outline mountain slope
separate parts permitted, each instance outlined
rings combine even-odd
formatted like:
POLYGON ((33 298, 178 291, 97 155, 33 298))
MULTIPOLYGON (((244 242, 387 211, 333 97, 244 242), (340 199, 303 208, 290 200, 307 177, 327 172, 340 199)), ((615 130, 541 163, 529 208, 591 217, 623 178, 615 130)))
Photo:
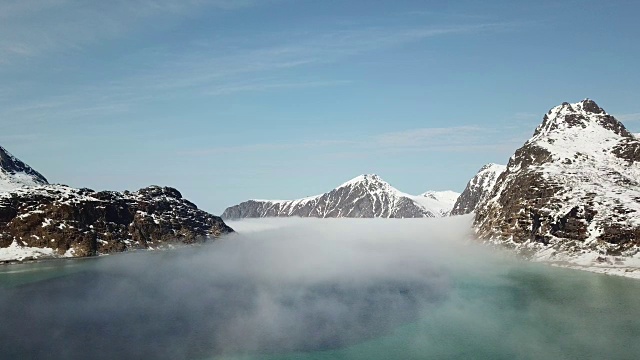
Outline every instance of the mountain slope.
POLYGON ((396 189, 376 175, 361 175, 324 194, 296 200, 250 200, 226 209, 222 215, 223 219, 232 219, 258 217, 285 217, 292 216, 325 218, 336 217, 369 218, 375 217, 390 218, 415 218, 440 216, 440 207, 434 210, 423 205, 429 199, 405 194, 396 189))
POLYGON ((550 110, 545 116, 533 135, 510 159, 505 172, 500 176, 490 197, 479 204, 476 210, 475 225, 479 236, 500 244, 505 244, 534 259, 563 261, 584 266, 624 266, 637 261, 640 242, 640 143, 621 123, 591 100, 587 99, 573 104, 565 103, 550 110))
POLYGON ((8 152, 7 150, 0 146, 0 191, 4 191, 26 187, 42 185, 48 184, 46 178, 26 164, 21 161, 8 152))
POLYGON ((490 163, 481 168, 478 172, 468 183, 464 191, 457 199, 451 211, 450 215, 462 215, 470 213, 475 210, 478 203, 482 203, 489 196, 495 185, 499 177, 505 170, 507 166, 490 163))
POLYGON ((412 199, 422 205, 422 206, 435 212, 440 216, 448 216, 453 207, 457 200, 460 195, 460 193, 452 191, 429 191, 424 193, 419 196, 412 197, 412 199))
POLYGON ((91 256, 135 249, 153 249, 181 243, 193 243, 234 231, 219 218, 200 210, 192 203, 184 199, 175 188, 152 186, 133 192, 94 191, 89 189, 76 189, 61 185, 49 185, 43 176, 0 147, 0 262, 4 262, 47 257, 74 257, 91 256))

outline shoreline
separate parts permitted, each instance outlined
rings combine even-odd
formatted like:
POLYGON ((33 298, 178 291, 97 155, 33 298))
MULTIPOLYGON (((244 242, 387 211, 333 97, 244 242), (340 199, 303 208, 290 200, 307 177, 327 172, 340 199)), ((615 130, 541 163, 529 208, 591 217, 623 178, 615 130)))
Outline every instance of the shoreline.
POLYGON ((531 247, 526 243, 505 242, 495 239, 481 239, 476 236, 475 239, 484 245, 510 253, 517 257, 530 262, 539 263, 555 267, 565 268, 601 274, 631 278, 640 280, 640 252, 633 255, 624 257, 622 256, 604 255, 599 252, 595 252, 582 249, 578 252, 568 252, 555 249, 551 246, 545 247, 531 247))
POLYGON ((543 263, 544 264, 555 267, 572 269, 607 275, 616 276, 640 280, 640 268, 632 266, 606 266, 588 265, 584 265, 560 261, 539 261, 533 260, 533 262, 543 263))

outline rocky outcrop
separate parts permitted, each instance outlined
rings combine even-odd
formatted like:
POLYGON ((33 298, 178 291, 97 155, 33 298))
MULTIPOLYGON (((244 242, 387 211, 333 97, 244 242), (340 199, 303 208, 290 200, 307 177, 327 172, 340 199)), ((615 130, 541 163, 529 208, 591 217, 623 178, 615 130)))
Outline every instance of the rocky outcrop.
POLYGON ((396 189, 376 175, 361 175, 324 194, 296 200, 250 200, 228 208, 222 214, 223 219, 231 219, 261 217, 290 217, 294 216, 305 217, 332 218, 339 217, 362 218, 372 218, 376 217, 389 218, 415 218, 440 216, 439 209, 430 209, 424 204, 430 200, 423 196, 414 196, 403 193, 396 189))
POLYGON ((486 200, 491 193, 500 175, 505 171, 506 166, 491 163, 482 167, 474 177, 468 182, 466 187, 462 194, 457 199, 450 214, 453 215, 463 215, 473 212, 476 208, 477 204, 486 200))
POLYGON ((621 123, 591 100, 587 99, 575 104, 564 103, 550 110, 545 116, 533 135, 510 159, 505 172, 499 177, 491 195, 476 207, 475 226, 479 237, 516 249, 522 254, 532 258, 563 261, 621 262, 637 254, 640 246, 640 142, 621 123))
POLYGON ((132 249, 154 249, 176 244, 190 244, 207 240, 233 231, 218 217, 198 209, 194 204, 184 199, 178 190, 168 187, 151 186, 135 192, 94 191, 90 189, 77 189, 61 185, 48 185, 43 177, 13 157, 1 164, 0 172, 12 187, 0 190, 0 261, 23 260, 40 257, 82 257, 126 251, 132 249), (24 182, 25 174, 32 176, 43 184, 33 185, 30 181, 24 182), (10 163, 13 173, 3 167, 10 163))

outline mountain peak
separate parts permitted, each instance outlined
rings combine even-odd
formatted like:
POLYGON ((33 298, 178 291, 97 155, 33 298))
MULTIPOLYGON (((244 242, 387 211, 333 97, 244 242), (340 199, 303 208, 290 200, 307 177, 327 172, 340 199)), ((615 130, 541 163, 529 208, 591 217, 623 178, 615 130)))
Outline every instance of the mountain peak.
POLYGON ((551 109, 535 132, 534 136, 511 156, 506 171, 499 176, 489 196, 476 204, 474 224, 478 237, 491 242, 505 245, 535 259, 547 259, 566 263, 577 261, 583 268, 592 258, 595 264, 605 263, 606 255, 615 255, 616 266, 625 267, 623 257, 636 255, 640 249, 640 141, 627 131, 621 123, 590 99, 585 99, 577 103, 564 103, 551 109))
POLYGON ((605 114, 607 113, 592 100, 588 98, 586 98, 579 103, 584 111, 591 113, 598 114, 605 114))
POLYGON ((616 119, 599 106, 592 100, 587 98, 579 102, 575 103, 564 102, 553 108, 544 116, 541 125, 536 128, 532 140, 551 135, 551 134, 584 129, 593 131, 597 128, 603 128, 620 136, 627 137, 633 137, 622 124, 616 119))
POLYGON ((592 100, 592 99, 586 98, 581 101, 576 103, 572 103, 564 102, 560 105, 555 108, 566 109, 570 111, 576 112, 583 111, 590 113, 599 114, 604 114, 607 113, 592 100))
POLYGON ((347 186, 350 186, 358 184, 368 184, 372 183, 387 184, 387 182, 385 181, 379 176, 375 174, 362 174, 344 183, 337 188, 339 188, 347 186))
POLYGON ((12 188, 18 186, 31 186, 49 184, 45 177, 17 158, 7 151, 7 150, 0 146, 0 179, 7 187, 12 188))
POLYGON ((604 114, 607 113, 592 100, 592 99, 586 98, 581 101, 576 103, 572 103, 564 102, 560 105, 555 108, 565 109, 569 111, 576 112, 584 111, 585 112, 597 114, 604 114))
POLYGON ((446 216, 451 208, 458 194, 450 191, 430 192, 423 196, 415 196, 404 193, 395 188, 376 174, 362 174, 323 194, 295 200, 250 200, 227 208, 222 215, 223 218, 230 219, 261 217, 288 217, 292 216, 325 218, 332 217, 373 218, 418 218, 440 216, 446 216))

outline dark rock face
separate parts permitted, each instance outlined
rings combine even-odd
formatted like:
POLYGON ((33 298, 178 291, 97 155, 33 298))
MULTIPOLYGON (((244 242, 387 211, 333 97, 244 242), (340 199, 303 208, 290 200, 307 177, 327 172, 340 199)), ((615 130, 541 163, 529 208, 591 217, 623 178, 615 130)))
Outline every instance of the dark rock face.
POLYGON ((233 231, 220 218, 204 212, 191 203, 183 199, 177 190, 167 187, 151 186, 129 194, 108 191, 96 192, 86 189, 75 189, 59 185, 50 185, 41 187, 21 190, 3 194, 0 200, 0 247, 7 247, 15 242, 23 246, 54 249, 57 255, 81 257, 125 251, 131 249, 142 249, 162 247, 171 244, 190 244, 219 236, 233 231))
POLYGON ((59 185, 50 185, 42 187, 17 191, 6 194, 0 199, 0 247, 7 247, 15 242, 23 246, 54 249, 57 254, 78 257, 125 251, 131 249, 141 249, 161 247, 170 244, 191 244, 234 231, 218 217, 208 214, 182 198, 179 192, 173 188, 153 186, 128 194, 104 191, 96 192, 86 189, 79 190, 59 185))
POLYGON ((168 187, 151 186, 135 192, 94 191, 90 189, 76 189, 61 185, 49 185, 42 175, 0 147, 0 261, 27 260, 31 257, 81 257, 125 251, 131 249, 150 249, 175 244, 191 244, 234 231, 219 218, 199 209, 192 203, 184 199, 178 190, 168 187))
POLYGON ((332 218, 340 217, 359 218, 372 218, 376 217, 391 218, 409 218, 436 217, 434 213, 392 187, 376 175, 362 175, 327 193, 317 196, 303 199, 286 201, 250 200, 228 208, 221 214, 224 219, 254 218, 265 217, 290 217, 294 216, 305 217, 332 218))
POLYGON ((564 103, 548 112, 532 137, 510 159, 505 172, 499 177, 492 193, 476 207, 475 225, 479 237, 517 249, 523 254, 536 258, 569 260, 574 256, 592 253, 602 255, 633 256, 640 248, 640 142, 618 121, 590 99, 574 104, 564 103))
POLYGON ((475 176, 468 182, 466 187, 462 194, 458 198, 450 214, 451 215, 462 215, 470 213, 474 211, 478 203, 480 203, 488 197, 492 191, 498 178, 504 171, 506 167, 504 165, 492 164, 487 164, 481 168, 475 176))

